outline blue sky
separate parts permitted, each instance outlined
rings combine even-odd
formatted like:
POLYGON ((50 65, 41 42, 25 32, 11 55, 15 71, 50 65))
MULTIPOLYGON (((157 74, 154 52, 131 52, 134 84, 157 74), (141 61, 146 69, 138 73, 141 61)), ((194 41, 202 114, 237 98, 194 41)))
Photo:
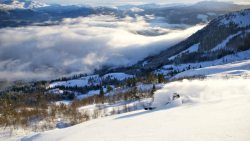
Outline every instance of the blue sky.
MULTIPOLYGON (((154 3, 192 3, 200 1, 203 1, 201 0, 40 0, 40 1, 48 3, 52 3, 69 4, 83 4, 100 5, 116 5, 133 4, 137 4, 154 3)), ((250 3, 250 0, 233 0, 233 2, 242 3, 250 3)), ((222 1, 231 1, 229 0, 219 0, 222 1)))

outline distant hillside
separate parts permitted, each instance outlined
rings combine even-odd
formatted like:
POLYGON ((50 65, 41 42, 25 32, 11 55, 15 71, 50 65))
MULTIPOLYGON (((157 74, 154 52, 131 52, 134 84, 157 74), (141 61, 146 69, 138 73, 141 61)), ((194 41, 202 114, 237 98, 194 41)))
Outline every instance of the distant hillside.
POLYGON ((232 54, 250 49, 250 9, 249 9, 231 13, 219 17, 213 20, 204 28, 191 36, 185 40, 169 48, 157 55, 151 56, 145 59, 134 66, 135 68, 152 69, 161 67, 162 65, 171 64, 178 64, 199 62, 206 61, 215 60, 227 55, 232 54))
POLYGON ((157 25, 158 20, 171 24, 175 24, 194 25, 201 23, 206 23, 219 16, 226 13, 243 9, 250 8, 250 5, 240 5, 231 3, 223 2, 211 2, 213 1, 205 2, 200 2, 196 4, 192 5, 159 5, 155 4, 137 5, 131 5, 119 6, 115 8, 105 7, 96 7, 73 5, 51 5, 40 3, 36 1, 22 0, 2 0, 0 3, 0 28, 9 27, 13 27, 24 26, 33 24, 40 25, 57 24, 64 18, 70 18, 83 17, 91 15, 99 14, 108 15, 113 15, 117 17, 121 17, 132 16, 130 17, 142 16, 149 20, 151 19, 146 16, 151 16, 158 17, 157 20, 152 21, 157 25))
POLYGON ((31 9, 43 7, 49 6, 48 4, 42 3, 35 0, 0 0, 0 9, 10 10, 13 9, 31 9))

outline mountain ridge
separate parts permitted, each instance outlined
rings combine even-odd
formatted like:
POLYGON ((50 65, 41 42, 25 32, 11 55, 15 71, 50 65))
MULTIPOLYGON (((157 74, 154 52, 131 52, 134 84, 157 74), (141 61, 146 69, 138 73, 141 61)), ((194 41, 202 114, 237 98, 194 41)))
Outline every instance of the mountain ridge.
MULTIPOLYGON (((229 36, 238 32, 243 32, 240 34, 246 34, 247 37, 241 37, 248 41, 250 37, 248 30, 250 29, 250 9, 246 9, 238 12, 233 12, 219 17, 213 20, 205 27, 192 35, 185 40, 169 48, 154 56, 147 57, 147 58, 135 65, 136 66, 142 66, 147 68, 154 67, 158 67, 162 64, 177 63, 175 64, 182 63, 184 62, 180 61, 170 61, 169 58, 180 53, 181 52, 188 49, 190 47, 195 44, 200 43, 199 46, 198 52, 208 53, 208 51, 209 51, 224 40, 229 36), (214 36, 219 34, 220 36, 213 38, 210 37, 214 36), (147 64, 141 65, 147 60, 147 64), (208 42, 212 42, 209 45, 208 42)), ((244 45, 247 46, 246 42, 244 45)), ((248 49, 250 48, 245 47, 248 49)), ((241 35, 236 35, 239 36, 241 35)))
POLYGON ((1 0, 0 3, 0 9, 12 10, 13 9, 32 9, 44 7, 49 6, 48 4, 36 1, 28 0, 1 0))
POLYGON ((16 5, 7 4, 0 4, 0 21, 1 23, 0 28, 9 27, 14 27, 25 26, 34 24, 39 23, 39 25, 47 25, 46 22, 51 21, 55 24, 61 21, 65 18, 69 18, 84 17, 91 15, 100 15, 98 14, 107 15, 113 15, 117 17, 124 17, 128 16, 132 17, 141 16, 153 15, 157 17, 162 17, 165 22, 169 24, 178 24, 195 25, 201 23, 206 23, 211 20, 215 18, 219 15, 227 13, 231 11, 242 10, 240 9, 250 8, 250 5, 242 5, 230 3, 214 2, 205 2, 208 3, 213 3, 210 5, 225 5, 219 9, 209 8, 203 8, 202 2, 192 5, 158 5, 154 4, 140 5, 136 5, 112 7, 103 7, 99 6, 95 7, 86 5, 63 5, 53 4, 49 5, 40 3, 35 1, 21 0, 19 1, 15 0, 12 2, 16 2, 16 5))

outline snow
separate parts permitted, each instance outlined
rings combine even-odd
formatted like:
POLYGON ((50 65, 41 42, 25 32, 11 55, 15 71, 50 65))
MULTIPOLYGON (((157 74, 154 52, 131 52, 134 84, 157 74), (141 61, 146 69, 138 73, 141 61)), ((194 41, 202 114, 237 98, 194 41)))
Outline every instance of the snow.
POLYGON ((198 69, 190 70, 185 71, 174 76, 174 78, 180 78, 194 76, 239 76, 243 75, 248 76, 249 73, 250 75, 250 64, 250 60, 247 60, 243 61, 236 62, 220 65, 207 67, 198 69))
MULTIPOLYGON (((85 98, 93 96, 98 95, 100 94, 100 90, 90 90, 88 93, 79 95, 76 97, 78 100, 85 99, 85 98)), ((105 87, 104 89, 103 89, 105 93, 106 91, 105 87)))
POLYGON ((171 60, 175 59, 175 58, 183 53, 188 53, 197 52, 199 48, 200 43, 199 43, 192 45, 192 46, 185 50, 176 55, 173 56, 167 59, 171 60))
POLYGON ((109 78, 112 79, 116 79, 120 81, 122 81, 128 78, 131 78, 135 76, 119 72, 117 73, 109 73, 107 74, 102 77, 101 77, 98 75, 92 75, 83 77, 79 79, 75 79, 67 81, 59 81, 52 83, 47 87, 49 88, 53 88, 59 86, 63 86, 72 87, 76 86, 79 87, 90 86, 94 85, 95 86, 100 84, 101 79, 105 79, 109 78))
POLYGON ((73 102, 68 100, 64 100, 62 101, 58 101, 54 103, 57 105, 62 105, 60 104, 69 105, 73 102))
MULTIPOLYGON (((107 88, 103 88, 104 92, 106 93, 105 96, 110 96, 118 94, 122 94, 127 92, 133 89, 129 87, 126 87, 116 88, 112 86, 110 87, 113 87, 113 90, 111 92, 107 93, 105 92, 107 92, 107 88)), ((90 90, 88 93, 84 94, 78 94, 76 97, 76 99, 80 100, 85 98, 93 96, 98 95, 100 94, 100 90, 90 90)), ((143 84, 139 84, 136 86, 138 91, 143 92, 147 92, 152 90, 153 86, 153 84, 145 84, 141 83, 143 84)), ((157 84, 155 84, 156 89, 159 89, 163 87, 163 84, 161 83, 157 84)))
MULTIPOLYGON (((155 71, 155 73, 159 74, 163 74, 167 75, 170 71, 175 70, 181 71, 190 67, 191 69, 195 68, 203 67, 207 67, 211 66, 220 65, 227 63, 231 63, 237 61, 247 60, 250 59, 250 50, 245 51, 241 52, 232 55, 228 55, 219 59, 211 61, 202 62, 196 63, 191 63, 175 65, 166 65, 162 67, 162 68, 155 71)), ((193 70, 189 70, 191 71, 193 70)))
POLYGON ((64 92, 65 91, 58 89, 60 88, 55 88, 57 89, 52 89, 48 91, 48 93, 57 94, 63 94, 64 92))
POLYGON ((173 56, 167 59, 172 60, 173 60, 181 54, 178 54, 173 56))
POLYGON ((208 16, 204 14, 198 14, 197 17, 197 19, 199 19, 203 21, 204 22, 208 22, 208 16))
POLYGON ((149 111, 142 110, 106 117, 93 120, 67 128, 61 129, 57 129, 25 137, 21 141, 42 141, 46 140, 67 141, 72 140, 76 141, 80 140, 95 141, 101 141, 105 140, 110 141, 137 141, 141 140, 146 141, 161 141, 163 140, 178 141, 186 140, 184 141, 232 141, 236 140, 245 141, 250 141, 249 131, 250 132, 250 119, 250 101, 250 86, 249 88, 250 79, 232 79, 228 80, 220 79, 209 79, 207 80, 199 80, 189 81, 187 80, 169 83, 165 85, 163 89, 156 92, 155 97, 155 102, 159 99, 163 100, 163 103, 168 102, 168 95, 171 95, 174 91, 180 93, 181 98, 166 105, 160 104, 155 110, 149 111))
POLYGON ((197 52, 199 47, 199 42, 198 44, 194 44, 194 45, 190 47, 186 50, 183 52, 190 52, 188 53, 197 52))
POLYGON ((112 79, 116 79, 120 81, 130 78, 135 77, 133 75, 129 75, 124 73, 110 73, 105 75, 104 74, 103 79, 107 79, 109 77, 112 79))
POLYGON ((222 101, 229 98, 233 98, 239 96, 246 95, 250 96, 249 92, 248 92, 250 89, 249 85, 250 79, 237 78, 225 79, 212 77, 207 79, 201 80, 187 80, 185 79, 181 81, 177 81, 166 84, 163 88, 163 89, 158 90, 154 96, 154 100, 153 107, 161 107, 170 106, 166 103, 170 102, 175 103, 179 103, 179 105, 186 104, 201 104, 213 102, 217 102, 222 101), (173 102, 172 97, 174 93, 178 93, 179 94, 181 98, 177 99, 173 102))
POLYGON ((250 10, 248 9, 246 10, 244 10, 239 12, 235 12, 225 16, 229 16, 227 17, 224 16, 220 21, 221 25, 227 25, 232 24, 236 25, 241 28, 242 28, 246 27, 250 25, 250 10))
POLYGON ((52 83, 49 86, 49 88, 53 88, 58 86, 62 86, 75 87, 73 86, 81 87, 93 85, 98 85, 100 80, 99 79, 99 75, 92 75, 84 77, 83 77, 79 79, 75 79, 67 81, 60 81, 52 83))
POLYGON ((223 41, 219 44, 214 47, 211 51, 214 51, 225 48, 228 42, 233 38, 241 34, 243 32, 241 31, 240 31, 235 34, 229 36, 223 41))
POLYGON ((58 86, 65 86, 72 87, 76 86, 79 87, 83 87, 88 85, 88 82, 86 80, 82 80, 78 79, 80 80, 76 80, 62 81, 50 84, 50 88, 52 88, 58 86))
MULTIPOLYGON (((142 91, 140 92, 151 91, 153 87, 153 84, 139 84, 135 87, 137 87, 137 90, 142 91)), ((163 84, 161 83, 157 84, 155 84, 155 88, 158 89, 162 88, 163 86, 163 84)))
POLYGON ((147 104, 151 102, 153 100, 150 98, 146 98, 148 99, 143 99, 139 101, 138 100, 124 101, 120 101, 113 104, 106 103, 102 104, 95 104, 84 106, 77 109, 81 112, 86 112, 92 115, 94 114, 95 110, 99 110, 100 112, 100 117, 103 117, 112 115, 114 111, 119 111, 121 113, 125 113, 126 111, 126 109, 130 111, 140 110, 144 109, 145 104, 147 104))
POLYGON ((8 3, 0 3, 0 9, 12 10, 13 9, 31 9, 43 7, 50 6, 47 4, 36 1, 20 0, 13 0, 12 2, 8 3))
POLYGON ((5 129, 1 128, 0 129, 0 141, 17 141, 24 136, 32 134, 34 134, 31 130, 17 129, 14 130, 10 128, 6 127, 5 129))
POLYGON ((135 13, 139 12, 143 12, 144 10, 140 8, 136 7, 134 7, 129 10, 132 12, 137 12, 135 13))

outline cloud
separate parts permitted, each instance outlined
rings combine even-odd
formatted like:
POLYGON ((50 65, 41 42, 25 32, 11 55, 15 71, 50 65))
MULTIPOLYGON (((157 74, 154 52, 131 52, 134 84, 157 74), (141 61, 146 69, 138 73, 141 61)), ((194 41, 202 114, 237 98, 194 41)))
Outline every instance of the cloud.
POLYGON ((104 65, 124 66, 133 64, 149 55, 158 53, 162 50, 184 39, 203 27, 203 25, 199 25, 184 29, 178 29, 167 26, 160 26, 150 22, 144 17, 137 17, 135 18, 127 17, 120 19, 113 16, 101 16, 94 16, 71 19, 64 19, 60 25, 48 26, 33 26, 14 28, 8 28, 0 29, 0 79, 51 79, 63 75, 78 73, 89 73, 96 69, 97 69, 104 65))

